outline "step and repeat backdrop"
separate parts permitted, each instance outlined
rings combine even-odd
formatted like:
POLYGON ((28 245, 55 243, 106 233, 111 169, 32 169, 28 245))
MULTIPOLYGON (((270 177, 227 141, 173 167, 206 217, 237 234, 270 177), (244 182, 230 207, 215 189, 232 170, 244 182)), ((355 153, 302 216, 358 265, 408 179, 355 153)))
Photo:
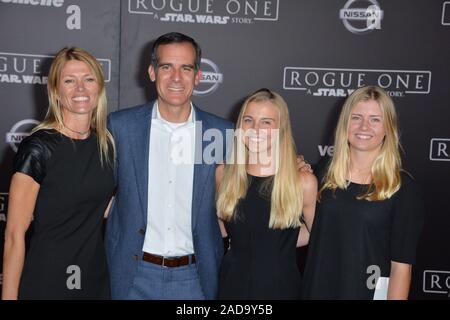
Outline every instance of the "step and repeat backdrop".
POLYGON ((404 166, 424 188, 426 203, 426 220, 418 251, 418 260, 414 270, 410 298, 415 299, 448 299, 450 294, 450 189, 448 185, 450 171, 450 1, 434 0, 123 0, 0 0, 0 246, 3 257, 3 236, 6 222, 12 161, 19 143, 44 116, 48 105, 46 87, 48 71, 54 54, 64 46, 80 46, 93 53, 103 66, 107 83, 108 107, 110 112, 140 104, 155 98, 155 90, 147 75, 151 44, 159 35, 171 31, 183 32, 197 40, 203 51, 202 67, 203 77, 195 92, 193 101, 207 111, 235 120, 240 106, 247 94, 262 87, 272 88, 288 101, 298 151, 312 164, 333 153, 332 136, 339 111, 347 95, 362 85, 374 84, 385 88, 393 98, 399 114, 404 166))

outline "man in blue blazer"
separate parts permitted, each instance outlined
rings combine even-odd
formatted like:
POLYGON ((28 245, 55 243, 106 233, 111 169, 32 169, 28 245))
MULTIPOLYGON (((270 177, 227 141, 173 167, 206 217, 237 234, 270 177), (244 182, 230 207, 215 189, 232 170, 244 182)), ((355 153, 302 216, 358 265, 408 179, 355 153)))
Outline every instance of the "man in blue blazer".
POLYGON ((107 221, 105 240, 111 279, 112 299, 216 299, 218 278, 223 251, 223 243, 215 210, 215 170, 226 154, 225 145, 226 130, 232 128, 232 123, 200 109, 192 104, 191 99, 194 87, 201 78, 200 64, 202 51, 194 39, 179 33, 168 33, 158 38, 154 43, 149 74, 151 80, 155 83, 158 95, 157 100, 144 105, 122 110, 111 114, 108 120, 108 126, 115 140, 116 153, 115 172, 117 191, 107 221), (222 139, 223 145, 211 152, 208 132, 222 139))

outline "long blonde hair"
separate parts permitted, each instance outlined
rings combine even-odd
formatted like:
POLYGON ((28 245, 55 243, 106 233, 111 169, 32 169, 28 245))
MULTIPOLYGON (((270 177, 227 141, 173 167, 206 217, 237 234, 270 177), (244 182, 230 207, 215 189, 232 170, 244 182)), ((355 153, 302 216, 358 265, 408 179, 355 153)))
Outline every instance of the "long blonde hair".
POLYGON ((243 116, 248 105, 252 102, 260 102, 269 101, 276 107, 279 113, 279 134, 277 143, 279 147, 275 160, 278 165, 278 169, 271 183, 271 209, 269 223, 269 227, 273 229, 283 229, 293 227, 297 227, 301 225, 300 219, 302 213, 303 201, 301 183, 299 179, 296 162, 296 152, 295 143, 292 137, 292 132, 289 117, 289 113, 287 105, 283 98, 276 93, 267 89, 261 89, 248 97, 243 104, 241 108, 237 123, 238 133, 234 137, 234 142, 231 157, 225 166, 218 194, 217 205, 218 216, 223 220, 228 221, 236 218, 236 207, 239 201, 245 197, 248 189, 248 181, 245 162, 237 160, 242 159, 248 159, 248 151, 244 144, 241 132, 243 116))
POLYGON ((49 105, 46 116, 43 122, 32 130, 33 132, 44 129, 58 129, 64 127, 63 118, 62 105, 58 98, 58 89, 61 79, 62 70, 67 62, 71 60, 81 61, 87 64, 93 73, 100 89, 97 106, 92 114, 90 126, 96 132, 98 139, 98 145, 100 153, 100 160, 103 166, 105 159, 108 164, 111 158, 108 155, 110 148, 114 156, 115 148, 113 137, 107 129, 107 103, 104 76, 102 68, 99 62, 89 53, 83 49, 75 47, 65 47, 59 51, 53 61, 49 71, 47 88, 48 94, 49 105))
POLYGON ((356 90, 349 96, 345 102, 339 118, 335 134, 334 155, 330 163, 325 176, 323 185, 319 192, 319 199, 322 192, 326 189, 330 189, 334 191, 338 188, 341 189, 346 189, 347 185, 347 178, 350 162, 350 150, 348 140, 348 125, 352 110, 361 101, 375 100, 379 105, 382 113, 382 117, 385 131, 385 137, 380 150, 379 154, 375 159, 371 168, 371 181, 366 192, 359 196, 358 199, 364 199, 370 201, 384 200, 390 197, 399 190, 401 183, 401 178, 400 174, 401 166, 400 147, 397 121, 397 117, 393 101, 385 91, 379 87, 375 86, 365 86, 356 90))

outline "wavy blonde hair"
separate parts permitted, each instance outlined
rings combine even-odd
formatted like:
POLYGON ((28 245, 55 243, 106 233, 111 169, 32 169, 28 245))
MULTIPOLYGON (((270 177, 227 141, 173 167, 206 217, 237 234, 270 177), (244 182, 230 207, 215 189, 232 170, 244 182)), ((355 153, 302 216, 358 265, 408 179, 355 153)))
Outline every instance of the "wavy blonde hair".
POLYGON ((71 60, 81 61, 87 64, 93 73, 100 89, 97 106, 92 114, 90 126, 92 130, 96 132, 98 139, 98 145, 100 153, 100 160, 103 166, 105 159, 108 164, 110 161, 109 152, 115 153, 115 147, 113 138, 107 128, 107 103, 104 76, 102 68, 99 62, 92 55, 82 48, 72 47, 65 47, 58 52, 55 57, 50 68, 47 85, 49 105, 46 116, 43 122, 32 130, 33 132, 44 129, 53 129, 57 130, 64 127, 62 107, 60 100, 58 98, 58 89, 61 79, 62 70, 67 62, 71 60))
POLYGON ((279 134, 276 142, 279 146, 275 161, 278 168, 274 177, 269 181, 269 185, 262 187, 267 190, 271 190, 271 209, 269 223, 269 228, 276 229, 282 229, 300 226, 303 203, 301 184, 297 170, 295 141, 293 140, 287 104, 281 96, 274 92, 267 89, 261 89, 248 97, 242 105, 238 119, 236 132, 231 157, 225 166, 217 200, 217 207, 218 217, 225 221, 229 221, 236 218, 236 208, 240 200, 246 196, 248 185, 248 179, 246 169, 246 161, 239 161, 239 159, 248 159, 248 151, 244 143, 242 135, 242 122, 247 106, 253 102, 271 102, 279 112, 279 134))
POLYGON ((319 192, 319 199, 322 192, 326 189, 330 189, 334 191, 338 188, 341 189, 346 189, 347 185, 347 179, 350 162, 350 150, 348 140, 348 128, 350 116, 353 109, 360 101, 375 100, 379 105, 382 113, 385 135, 379 154, 375 159, 371 168, 371 181, 366 192, 357 197, 364 200, 373 201, 383 200, 391 197, 394 193, 398 191, 401 185, 401 159, 399 150, 400 146, 397 121, 397 117, 393 101, 385 91, 379 87, 375 86, 365 86, 356 90, 349 96, 345 102, 339 118, 335 134, 334 155, 330 163, 325 176, 323 185, 319 192))

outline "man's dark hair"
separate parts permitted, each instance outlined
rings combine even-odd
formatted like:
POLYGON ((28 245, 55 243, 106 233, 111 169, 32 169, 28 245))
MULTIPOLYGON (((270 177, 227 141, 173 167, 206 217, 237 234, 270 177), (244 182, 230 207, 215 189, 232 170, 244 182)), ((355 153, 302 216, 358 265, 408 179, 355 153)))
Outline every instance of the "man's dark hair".
POLYGON ((151 62, 156 71, 158 65, 158 61, 157 50, 160 45, 164 45, 176 43, 190 43, 196 51, 195 66, 194 64, 195 71, 198 71, 200 67, 201 57, 201 49, 197 42, 192 38, 184 34, 176 32, 171 32, 160 36, 156 40, 153 45, 152 49, 151 62))

